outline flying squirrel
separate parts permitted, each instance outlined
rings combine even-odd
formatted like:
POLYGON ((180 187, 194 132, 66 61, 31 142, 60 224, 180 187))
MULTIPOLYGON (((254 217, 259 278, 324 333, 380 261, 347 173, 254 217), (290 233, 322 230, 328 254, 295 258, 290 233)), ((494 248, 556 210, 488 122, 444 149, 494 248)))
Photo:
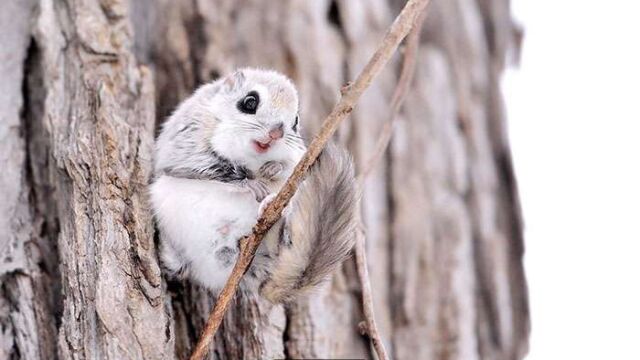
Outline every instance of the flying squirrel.
MULTIPOLYGON (((239 253, 239 239, 248 234, 265 208, 282 186, 306 150, 300 131, 298 94, 292 82, 285 76, 275 71, 244 68, 216 81, 203 85, 179 105, 163 126, 156 142, 153 180, 150 186, 151 201, 160 234, 160 256, 163 266, 172 276, 190 279, 216 293, 225 285, 239 253)), ((334 144, 329 144, 311 168, 279 220, 266 235, 240 286, 258 293, 273 303, 290 301, 323 283, 349 255, 355 239, 355 217, 357 194, 352 160, 346 151, 334 144)))

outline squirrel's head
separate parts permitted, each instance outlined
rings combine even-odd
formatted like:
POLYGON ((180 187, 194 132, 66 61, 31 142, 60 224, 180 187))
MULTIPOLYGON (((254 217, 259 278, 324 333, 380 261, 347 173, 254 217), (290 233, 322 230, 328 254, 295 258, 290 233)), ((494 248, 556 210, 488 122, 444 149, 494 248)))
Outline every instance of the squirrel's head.
POLYGON ((196 96, 201 97, 200 101, 205 111, 210 111, 209 121, 213 121, 208 140, 211 147, 219 154, 232 161, 242 162, 250 168, 257 169, 268 160, 282 161, 289 160, 293 154, 297 154, 296 159, 304 152, 303 142, 300 133, 299 106, 297 92, 292 82, 285 76, 274 71, 245 68, 237 71, 215 82, 215 91, 204 91, 196 96))

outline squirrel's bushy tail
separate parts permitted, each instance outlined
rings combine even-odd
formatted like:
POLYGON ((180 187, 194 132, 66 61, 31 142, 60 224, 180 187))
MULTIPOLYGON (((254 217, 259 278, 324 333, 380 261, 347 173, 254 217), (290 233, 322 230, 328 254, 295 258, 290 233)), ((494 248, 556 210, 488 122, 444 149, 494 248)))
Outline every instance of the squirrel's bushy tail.
POLYGON ((267 280, 261 285, 261 294, 272 302, 288 301, 321 283, 329 277, 349 255, 355 241, 357 193, 352 160, 346 150, 330 143, 323 151, 294 196, 290 205, 285 210, 285 220, 284 229, 280 233, 278 253, 274 258, 274 265, 267 280))

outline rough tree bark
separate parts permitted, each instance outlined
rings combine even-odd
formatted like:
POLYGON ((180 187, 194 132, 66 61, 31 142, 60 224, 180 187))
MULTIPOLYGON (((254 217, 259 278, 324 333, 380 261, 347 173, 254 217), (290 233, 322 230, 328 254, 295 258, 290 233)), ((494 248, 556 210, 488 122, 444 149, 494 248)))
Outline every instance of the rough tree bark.
MULTIPOLYGON (((0 359, 126 359, 185 358, 196 340, 214 299, 195 285, 164 281, 156 258, 152 223, 145 197, 154 131, 176 104, 200 84, 240 66, 271 67, 290 75, 300 90, 304 133, 313 134, 338 97, 340 87, 361 69, 404 1, 394 0, 290 1, 174 0, 5 0, 0 7, 0 340, 0 359)), ((506 133, 499 78, 518 33, 511 22, 508 0, 433 0, 423 31, 415 79, 401 112, 387 156, 368 179, 364 189, 363 208, 377 321, 391 357, 401 359, 521 359, 526 351, 529 326, 526 287, 521 261, 523 250, 521 220, 506 133)), ((362 318, 355 265, 349 261, 323 292, 289 306, 272 306, 248 294, 238 294, 208 355, 216 359, 373 357, 368 340, 356 331, 362 318)), ((369 158, 382 123, 389 119, 389 103, 399 70, 397 64, 391 64, 365 95, 338 135, 360 164, 369 158)))

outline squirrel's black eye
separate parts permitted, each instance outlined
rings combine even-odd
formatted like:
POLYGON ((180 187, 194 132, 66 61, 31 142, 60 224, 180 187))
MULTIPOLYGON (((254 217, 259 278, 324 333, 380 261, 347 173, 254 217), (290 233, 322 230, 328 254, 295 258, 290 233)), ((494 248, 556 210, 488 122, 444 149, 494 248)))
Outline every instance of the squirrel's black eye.
POLYGON ((296 132, 298 131, 299 119, 299 115, 296 115, 296 117, 293 125, 292 128, 293 131, 296 132))
POLYGON ((238 102, 237 106, 240 111, 247 114, 255 114, 259 104, 259 94, 255 91, 251 91, 243 98, 238 102))

